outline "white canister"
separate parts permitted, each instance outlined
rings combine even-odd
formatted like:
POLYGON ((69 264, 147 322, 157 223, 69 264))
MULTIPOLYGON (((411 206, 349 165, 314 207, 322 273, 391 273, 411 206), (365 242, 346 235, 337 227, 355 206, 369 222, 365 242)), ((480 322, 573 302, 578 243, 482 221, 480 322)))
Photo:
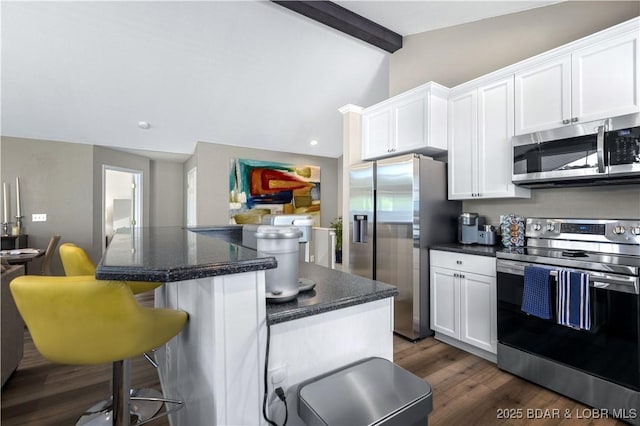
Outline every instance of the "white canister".
POLYGON ((276 302, 284 302, 295 299, 299 290, 298 282, 299 264, 299 244, 298 240, 302 234, 300 230, 294 227, 287 227, 269 226, 259 226, 256 232, 257 248, 258 254, 262 256, 272 256, 276 258, 278 266, 274 269, 265 270, 266 280, 266 296, 269 301, 276 302))

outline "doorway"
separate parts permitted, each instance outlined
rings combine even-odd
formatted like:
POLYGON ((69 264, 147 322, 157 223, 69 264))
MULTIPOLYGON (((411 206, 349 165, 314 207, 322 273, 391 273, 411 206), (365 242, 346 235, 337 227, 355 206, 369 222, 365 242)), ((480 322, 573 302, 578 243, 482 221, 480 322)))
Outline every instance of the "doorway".
POLYGON ((102 229, 102 251, 104 252, 114 234, 119 230, 125 228, 143 227, 142 214, 142 171, 121 168, 113 166, 103 165, 103 211, 102 220, 103 224, 102 229))

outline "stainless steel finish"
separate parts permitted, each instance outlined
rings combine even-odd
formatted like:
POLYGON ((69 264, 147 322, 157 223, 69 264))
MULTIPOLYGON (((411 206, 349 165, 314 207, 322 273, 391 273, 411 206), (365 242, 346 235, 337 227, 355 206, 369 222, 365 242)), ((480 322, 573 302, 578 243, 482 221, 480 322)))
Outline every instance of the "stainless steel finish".
MULTIPOLYGON (((400 293, 394 298, 394 331, 412 339, 428 334, 428 321, 421 323, 422 299, 428 300, 428 291, 421 290, 428 287, 428 274, 418 274, 414 280, 414 271, 421 271, 420 252, 420 224, 419 220, 420 186, 428 183, 420 181, 419 160, 410 155, 392 159, 377 161, 377 172, 376 203, 377 207, 376 236, 376 279, 397 286, 400 293), (394 206, 393 210, 384 206, 394 206), (414 316, 417 321, 414 325, 414 316)), ((431 185, 437 186, 444 185, 440 182, 431 185)), ((425 316, 429 318, 427 309, 425 316)), ((424 303, 425 308, 429 303, 424 303)))
POLYGON ((129 426, 130 422, 130 359, 118 361, 113 363, 112 377, 113 395, 113 426, 129 426))
POLYGON ((460 216, 459 215, 461 224, 466 225, 470 225, 477 226, 478 213, 474 213, 464 212, 460 216))
POLYGON ((640 126, 640 113, 636 113, 607 119, 581 123, 557 128, 513 137, 512 142, 512 146, 518 146, 545 142, 587 135, 596 134, 600 126, 606 126, 606 131, 616 130, 633 127, 640 126))
POLYGON ((568 119, 563 119, 562 121, 563 125, 564 123, 565 125, 570 123, 570 120, 568 119))
POLYGON ((606 171, 604 152, 605 148, 604 144, 605 142, 604 138, 605 134, 605 124, 598 126, 597 137, 597 150, 598 172, 601 173, 605 173, 606 171))
POLYGON ((368 162, 352 166, 349 175, 350 182, 349 219, 349 251, 349 262, 351 273, 371 279, 374 278, 375 257, 374 248, 375 200, 374 196, 375 180, 375 163, 368 162), (354 223, 354 218, 361 223, 354 223), (356 225, 365 225, 357 228, 356 225))
POLYGON ((634 425, 640 425, 640 392, 601 379, 566 366, 513 348, 498 342, 497 356, 499 368, 524 378, 561 394, 579 401, 587 405, 601 409, 606 409, 611 418, 614 413, 626 418, 622 419, 634 425))
MULTIPOLYGON (((522 284, 523 280, 515 277, 524 275, 525 266, 549 267, 551 276, 557 276, 557 269, 588 273, 590 286, 606 292, 626 293, 626 295, 608 293, 606 300, 637 300, 640 290, 640 241, 627 230, 640 225, 640 220, 615 220, 527 218, 526 225, 527 247, 516 250, 497 252, 498 289, 507 293, 512 282, 522 284), (512 278, 502 281, 506 274, 512 278)), ((589 373, 590 366, 583 371, 554 360, 555 356, 543 357, 536 355, 537 342, 544 345, 545 336, 540 336, 540 342, 535 341, 526 350, 518 349, 507 344, 509 336, 501 336, 502 328, 498 326, 498 367, 601 410, 608 410, 609 416, 614 417, 612 413, 633 424, 640 425, 640 393, 630 388, 616 384, 589 373)), ((633 336, 626 345, 627 350, 637 350, 633 336)), ((593 345, 599 345, 601 334, 594 334, 593 345)), ((629 320, 635 322, 629 327, 637 327, 637 318, 629 320)), ((621 307, 611 305, 608 309, 621 309, 621 307)), ((499 306, 498 318, 503 312, 499 306)), ((584 338, 591 344, 587 333, 584 338)), ((626 350, 621 346, 618 351, 626 350)))
POLYGON ((554 219, 526 218, 526 237, 530 239, 527 244, 528 246, 545 247, 572 248, 598 252, 627 254, 640 256, 640 235, 634 234, 630 232, 620 233, 621 229, 631 229, 640 226, 640 219, 628 220, 605 219, 601 220, 587 219, 554 219), (604 225, 605 231, 603 235, 568 233, 561 233, 561 223, 577 225, 581 224, 604 225), (565 247, 558 243, 562 241, 571 241, 572 247, 565 247), (549 229, 548 225, 553 225, 553 229, 549 229), (620 231, 615 231, 618 226, 620 231))
POLYGON ((412 341, 432 334, 429 323, 429 263, 428 249, 431 244, 454 242, 458 216, 461 208, 461 202, 447 200, 447 184, 446 164, 426 157, 411 154, 377 161, 353 167, 351 171, 350 226, 353 235, 354 217, 363 214, 369 218, 368 225, 374 228, 368 231, 368 243, 350 242, 350 265, 352 273, 386 282, 397 287, 399 292, 394 301, 394 331, 412 341), (372 212, 374 198, 377 210, 372 212))
MULTIPOLYGON (((604 150, 604 138, 598 138, 597 158, 599 163, 596 167, 521 174, 512 174, 513 183, 530 187, 541 187, 562 186, 562 181, 576 181, 584 179, 598 179, 594 183, 600 182, 604 184, 617 182, 616 178, 621 178, 638 175, 640 171, 640 164, 605 166, 604 150), (606 180, 611 177, 612 181, 606 180)), ((640 113, 636 113, 607 119, 582 123, 575 123, 569 126, 564 126, 553 129, 512 137, 512 148, 522 146, 588 135, 596 135, 602 132, 640 126, 640 113)), ((625 181, 629 183, 636 183, 636 179, 625 181)))
POLYGON ((573 117, 571 120, 572 123, 578 122, 579 120, 579 118, 577 117, 573 117))
MULTIPOLYGON (((609 291, 616 291, 634 294, 640 294, 640 279, 638 276, 624 275, 619 275, 582 269, 576 269, 575 267, 564 267, 561 269, 578 272, 585 272, 589 274, 589 281, 590 287, 602 288, 609 291)), ((540 264, 549 265, 548 259, 544 258, 538 258, 538 262, 525 262, 501 259, 497 259, 497 271, 514 275, 524 276, 524 269, 528 266, 540 266, 540 264)), ((559 272, 555 270, 551 270, 549 274, 555 278, 559 272)), ((573 262, 569 261, 565 265, 571 266, 573 262)))
POLYGON ((298 389, 298 413, 306 425, 427 425, 428 415, 432 410, 432 390, 427 382, 385 359, 371 358, 347 366, 338 370, 302 383, 298 389))
POLYGON ((632 176, 640 174, 640 163, 635 163, 633 164, 611 165, 609 167, 609 175, 613 177, 614 176, 632 176))

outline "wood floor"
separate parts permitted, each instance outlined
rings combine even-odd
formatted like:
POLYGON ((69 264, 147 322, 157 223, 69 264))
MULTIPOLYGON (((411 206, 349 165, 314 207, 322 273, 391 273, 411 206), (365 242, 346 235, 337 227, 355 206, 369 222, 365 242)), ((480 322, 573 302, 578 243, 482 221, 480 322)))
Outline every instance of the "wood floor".
MULTIPOLYGON (((433 390, 433 410, 429 418, 429 425, 533 425, 537 426, 558 425, 622 425, 623 423, 610 419, 592 419, 592 409, 499 370, 492 363, 430 338, 414 344, 394 336, 394 362, 429 382, 433 390)), ((0 422, 3 426, 22 425, 73 425, 84 410, 110 393, 110 365, 98 366, 68 366, 49 363, 40 356, 27 333, 25 333, 25 355, 18 369, 2 389, 0 422)), ((140 356, 132 360, 132 387, 160 389, 156 370, 140 356)), ((169 424, 165 417, 147 424, 153 426, 165 426, 169 424)), ((142 304, 151 304, 150 299, 138 296, 142 304)), ((179 425, 184 426, 211 426, 207 425, 179 425)))

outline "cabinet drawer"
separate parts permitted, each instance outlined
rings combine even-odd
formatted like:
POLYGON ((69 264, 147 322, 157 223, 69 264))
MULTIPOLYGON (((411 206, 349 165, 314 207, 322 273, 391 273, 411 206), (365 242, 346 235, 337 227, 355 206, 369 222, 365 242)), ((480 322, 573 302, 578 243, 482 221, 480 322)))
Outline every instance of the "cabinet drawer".
POLYGON ((496 277, 496 260, 494 257, 482 256, 435 250, 430 250, 430 263, 432 267, 438 267, 473 273, 482 275, 496 277))

